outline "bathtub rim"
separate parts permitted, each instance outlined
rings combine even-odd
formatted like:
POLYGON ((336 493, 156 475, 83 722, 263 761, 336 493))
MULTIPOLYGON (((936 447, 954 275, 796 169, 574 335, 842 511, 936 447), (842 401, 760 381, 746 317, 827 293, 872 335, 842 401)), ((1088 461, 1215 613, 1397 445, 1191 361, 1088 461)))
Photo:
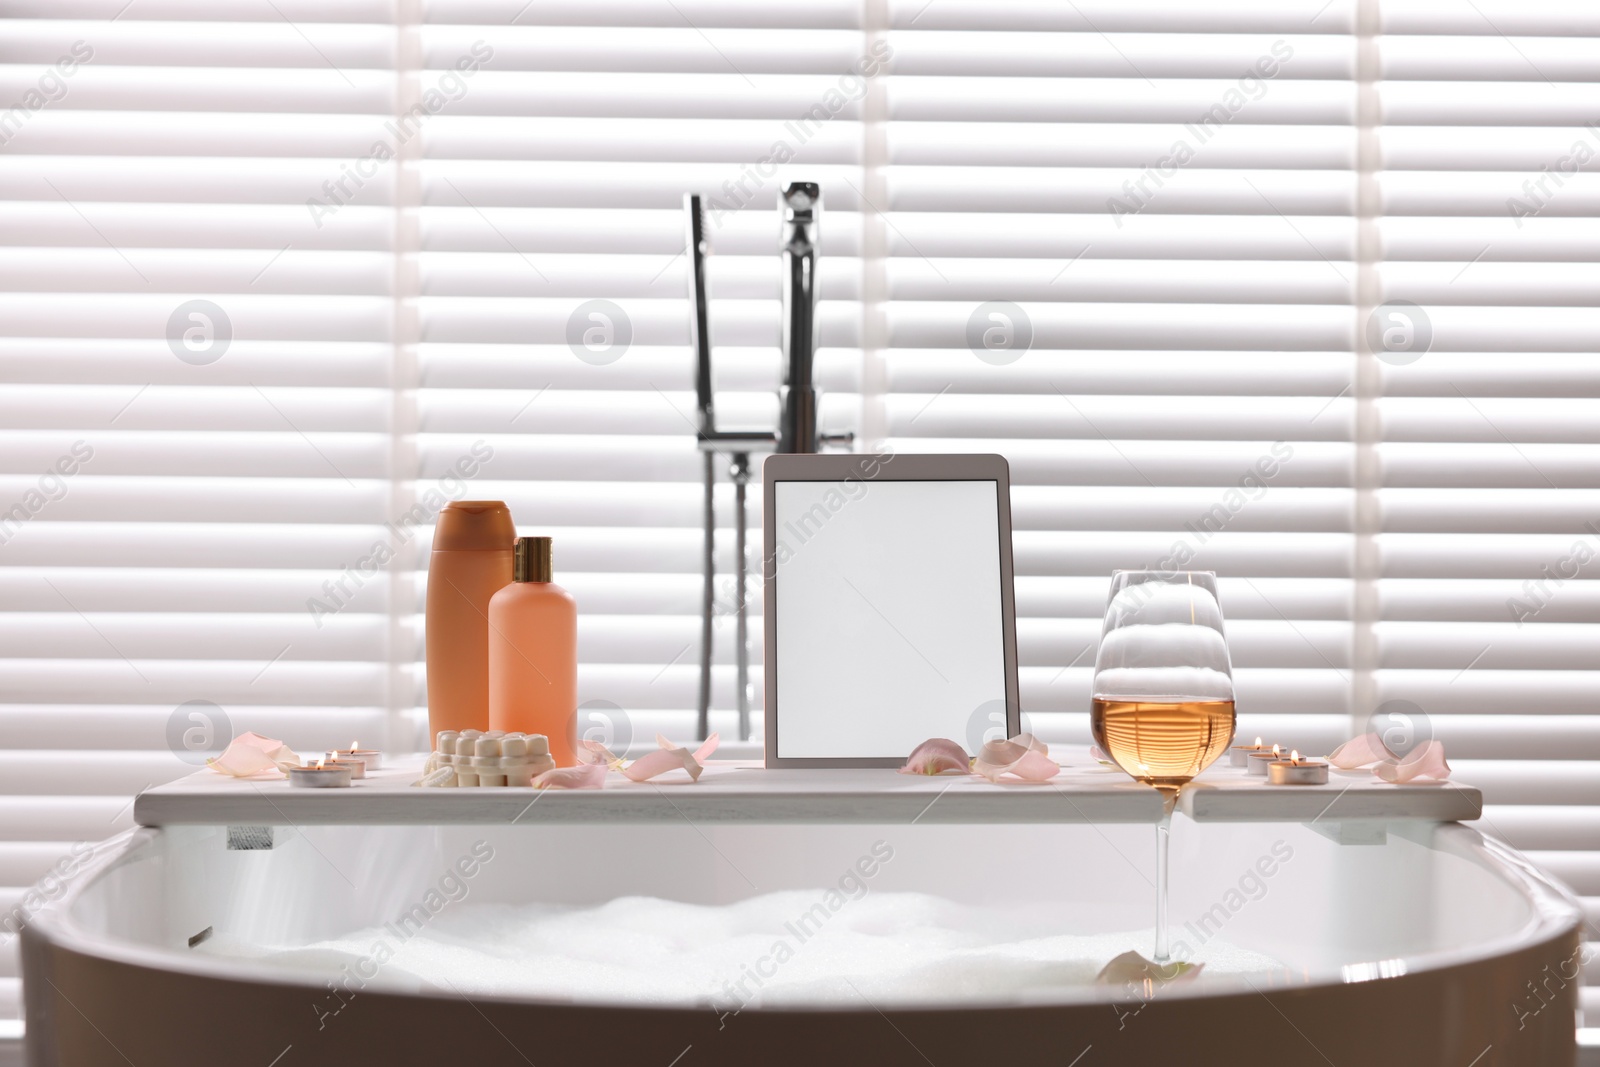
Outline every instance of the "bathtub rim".
MULTIPOLYGON (((1215 985, 1194 988, 1185 983, 1161 989, 1160 1000, 1232 996, 1241 992, 1272 993, 1307 991, 1472 966, 1579 934, 1585 918, 1580 903, 1570 891, 1509 846, 1462 824, 1448 823, 1434 828, 1451 847, 1421 846, 1465 853, 1510 884, 1530 905, 1528 920, 1515 930, 1468 948, 1451 946, 1424 956, 1366 960, 1341 966, 1339 975, 1323 974, 1284 984, 1259 985, 1246 978, 1219 976, 1215 985)), ((29 957, 49 947, 137 967, 195 976, 320 990, 327 985, 327 974, 276 966, 252 969, 250 960, 188 954, 89 932, 72 917, 72 905, 104 876, 121 865, 138 862, 137 851, 157 844, 166 828, 136 826, 93 845, 93 856, 75 875, 60 896, 40 907, 21 930, 25 1016, 27 1012, 26 983, 29 957)), ((1126 1001, 1127 993, 1116 986, 1084 986, 1065 995, 1059 990, 1028 997, 901 1002, 885 1005, 895 1010, 980 1011, 1003 1007, 1029 1008, 1070 1007, 1126 1001)), ((621 1010, 644 1008, 705 1012, 714 1001, 655 1004, 629 1000, 555 999, 476 991, 472 1000, 514 1005, 574 1006, 621 1010)), ((879 1011, 871 1002, 860 1005, 784 1003, 738 1009, 742 1012, 788 1012, 879 1011)), ((372 990, 398 996, 437 996, 439 991, 413 990, 380 984, 372 990)))

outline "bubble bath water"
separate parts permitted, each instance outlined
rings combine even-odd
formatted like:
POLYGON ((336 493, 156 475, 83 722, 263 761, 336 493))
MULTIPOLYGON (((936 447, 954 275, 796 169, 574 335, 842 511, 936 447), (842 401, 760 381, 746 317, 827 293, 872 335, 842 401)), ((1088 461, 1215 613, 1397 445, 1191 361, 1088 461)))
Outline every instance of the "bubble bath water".
MULTIPOLYGON (((445 910, 420 930, 387 924, 300 946, 241 943, 220 932, 196 950, 330 977, 344 975, 346 992, 376 989, 495 995, 566 1001, 668 1005, 706 1004, 726 1012, 769 1006, 988 1002, 1040 998, 1094 985, 1102 967, 1121 952, 1148 950, 1149 930, 1093 934, 1064 933, 1062 917, 961 904, 925 893, 870 891, 830 909, 827 889, 772 892, 731 904, 709 906, 645 897, 622 897, 597 906, 464 904, 445 910)), ((1195 952, 1192 962, 1206 964, 1202 978, 1267 974, 1282 968, 1277 960, 1212 939, 1195 952)))

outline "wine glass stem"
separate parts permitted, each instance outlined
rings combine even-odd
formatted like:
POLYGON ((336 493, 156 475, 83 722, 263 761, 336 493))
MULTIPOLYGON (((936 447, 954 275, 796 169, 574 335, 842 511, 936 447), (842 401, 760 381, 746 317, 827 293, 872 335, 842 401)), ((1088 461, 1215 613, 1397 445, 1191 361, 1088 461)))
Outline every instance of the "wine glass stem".
POLYGON ((1153 960, 1159 964, 1166 964, 1169 960, 1168 914, 1169 876, 1169 851, 1171 820, 1171 807, 1165 810, 1157 827, 1157 882, 1156 886, 1157 900, 1156 940, 1153 960))

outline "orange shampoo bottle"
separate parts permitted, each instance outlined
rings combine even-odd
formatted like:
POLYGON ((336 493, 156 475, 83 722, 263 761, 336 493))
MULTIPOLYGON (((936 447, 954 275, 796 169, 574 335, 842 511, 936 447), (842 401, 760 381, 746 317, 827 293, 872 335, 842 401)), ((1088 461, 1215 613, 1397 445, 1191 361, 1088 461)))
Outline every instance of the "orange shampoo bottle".
POLYGON ((508 508, 502 501, 456 501, 447 503, 438 515, 428 574, 425 633, 430 741, 441 730, 488 729, 488 607, 491 597, 512 579, 512 548, 517 534, 508 508))

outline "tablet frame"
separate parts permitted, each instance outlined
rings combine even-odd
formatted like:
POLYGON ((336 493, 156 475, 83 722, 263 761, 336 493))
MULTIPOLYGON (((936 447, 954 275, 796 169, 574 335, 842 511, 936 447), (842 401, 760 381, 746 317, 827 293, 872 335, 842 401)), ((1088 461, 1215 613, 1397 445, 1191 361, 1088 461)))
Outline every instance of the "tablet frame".
MULTIPOLYGON (((860 768, 899 767, 910 753, 886 757, 780 757, 778 749, 780 711, 777 698, 776 484, 785 481, 841 482, 853 477, 865 482, 884 481, 993 481, 996 488, 1001 615, 1007 738, 1021 733, 1016 635, 1009 464, 999 454, 905 454, 883 451, 875 453, 835 454, 772 454, 763 463, 763 585, 765 766, 769 768, 860 768)), ((953 739, 964 746, 966 739, 953 739)))

